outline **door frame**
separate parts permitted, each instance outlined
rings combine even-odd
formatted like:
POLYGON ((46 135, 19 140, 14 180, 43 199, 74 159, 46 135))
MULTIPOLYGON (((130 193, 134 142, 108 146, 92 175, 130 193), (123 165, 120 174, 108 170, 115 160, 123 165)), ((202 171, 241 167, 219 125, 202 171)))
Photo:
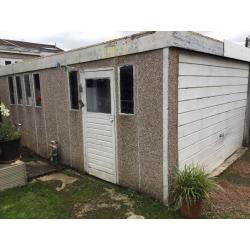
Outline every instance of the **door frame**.
POLYGON ((87 159, 87 151, 86 130, 86 117, 87 112, 86 99, 86 83, 85 81, 86 77, 86 73, 95 72, 110 71, 111 75, 111 76, 110 95, 113 95, 113 107, 113 126, 114 132, 113 130, 113 135, 114 151, 113 149, 114 157, 114 163, 115 179, 114 183, 116 184, 119 183, 118 174, 118 162, 117 151, 118 153, 117 146, 117 120, 116 89, 116 85, 115 68, 113 67, 107 67, 103 68, 94 68, 84 69, 80 71, 80 98, 84 105, 82 109, 82 129, 83 146, 84 166, 84 171, 89 174, 89 171, 87 159))

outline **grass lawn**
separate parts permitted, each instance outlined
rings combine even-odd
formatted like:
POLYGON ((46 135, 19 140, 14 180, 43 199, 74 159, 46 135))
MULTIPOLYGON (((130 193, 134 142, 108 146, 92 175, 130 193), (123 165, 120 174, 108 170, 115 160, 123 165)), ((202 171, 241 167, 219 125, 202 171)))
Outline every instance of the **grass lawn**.
MULTIPOLYGON (((68 185, 60 192, 55 189, 61 186, 61 181, 57 180, 48 181, 34 180, 24 187, 20 187, 5 191, 0 192, 0 218, 97 218, 155 218, 180 218, 179 213, 172 208, 168 208, 160 202, 138 193, 122 187, 117 186, 87 175, 79 175, 75 172, 70 170, 66 170, 62 173, 68 176, 77 178, 76 181, 68 185)), ((237 161, 216 179, 224 190, 219 190, 211 194, 211 201, 206 202, 203 214, 203 218, 250 218, 250 150, 242 158, 237 161)), ((37 157, 27 155, 25 161, 33 160, 37 157)))
POLYGON ((61 181, 50 181, 46 182, 38 181, 32 182, 25 186, 12 189, 0 193, 0 218, 88 218, 127 218, 130 216, 137 218, 142 216, 145 218, 178 218, 179 214, 172 209, 168 208, 159 202, 141 194, 132 191, 100 180, 86 175, 82 176, 76 175, 73 171, 67 170, 63 173, 77 178, 77 181, 68 185, 62 191, 56 191, 56 187, 61 187, 61 181))

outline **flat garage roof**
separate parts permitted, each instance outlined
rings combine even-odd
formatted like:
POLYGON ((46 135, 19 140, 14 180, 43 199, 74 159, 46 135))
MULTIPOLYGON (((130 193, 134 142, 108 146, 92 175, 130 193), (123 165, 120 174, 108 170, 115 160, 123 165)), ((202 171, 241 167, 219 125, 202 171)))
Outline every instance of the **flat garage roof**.
POLYGON ((225 40, 224 42, 207 37, 195 32, 185 31, 159 31, 157 32, 144 32, 135 34, 131 36, 121 38, 90 46, 52 55, 15 64, 8 65, 0 68, 0 76, 15 74, 26 72, 39 70, 56 67, 58 63, 62 66, 92 61, 121 56, 170 47, 176 47, 210 54, 250 62, 250 49, 225 40))

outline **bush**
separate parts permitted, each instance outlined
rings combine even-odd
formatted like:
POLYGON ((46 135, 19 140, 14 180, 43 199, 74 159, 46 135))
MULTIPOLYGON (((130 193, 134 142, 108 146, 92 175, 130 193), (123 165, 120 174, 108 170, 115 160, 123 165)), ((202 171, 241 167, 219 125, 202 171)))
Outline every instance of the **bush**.
POLYGON ((3 103, 0 103, 0 114, 1 118, 0 123, 0 141, 7 141, 16 139, 20 137, 21 135, 21 134, 13 124, 9 116, 9 111, 3 103))
POLYGON ((176 174, 175 182, 174 195, 174 199, 176 208, 180 208, 183 202, 185 201, 189 207, 195 203, 197 201, 203 200, 209 198, 209 193, 219 185, 213 180, 214 179, 209 178, 204 169, 198 166, 191 165, 189 166, 185 166, 184 170, 178 170, 176 174))

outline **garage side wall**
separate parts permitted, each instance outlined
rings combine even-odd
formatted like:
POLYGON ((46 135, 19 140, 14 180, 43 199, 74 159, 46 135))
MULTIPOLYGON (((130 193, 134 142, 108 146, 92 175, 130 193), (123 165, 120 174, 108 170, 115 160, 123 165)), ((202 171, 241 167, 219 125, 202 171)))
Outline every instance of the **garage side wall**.
MULTIPOLYGON (((43 157, 48 158, 49 156, 49 147, 48 145, 51 140, 55 140, 59 141, 59 146, 61 162, 66 165, 73 166, 79 170, 83 170, 83 156, 82 154, 74 155, 74 150, 77 147, 80 151, 82 147, 82 140, 79 140, 79 134, 81 134, 81 116, 80 112, 74 112, 69 110, 68 82, 67 77, 63 69, 49 69, 40 71, 24 73, 29 75, 32 80, 32 73, 39 73, 42 98, 42 106, 40 107, 31 106, 21 105, 10 105, 7 77, 0 77, 0 98, 7 104, 11 111, 11 118, 15 124, 20 123, 22 131, 22 144, 31 149, 43 157), (71 120, 75 121, 79 121, 77 128, 70 124, 71 120), (73 154, 75 159, 73 161, 72 158, 73 154)), ((31 80, 32 95, 34 95, 33 85, 33 81, 31 80)), ((24 86, 22 81, 22 91, 24 96, 24 86)), ((13 88, 16 88, 15 83, 13 88)), ((20 74, 21 77, 24 74, 20 74)))
POLYGON ((179 73, 178 96, 178 140, 179 164, 180 168, 193 163, 203 165, 207 172, 211 172, 214 168, 218 167, 221 163, 235 151, 242 146, 247 101, 248 81, 249 68, 248 64, 233 60, 202 54, 187 52, 181 52, 179 58, 179 73))
POLYGON ((78 65, 81 69, 85 69, 107 67, 114 67, 115 71, 116 106, 117 128, 117 147, 118 169, 118 180, 119 184, 148 194, 161 200, 163 199, 163 176, 162 170, 163 141, 162 137, 163 129, 162 112, 163 70, 163 61, 162 50, 155 50, 147 52, 119 57, 107 60, 103 60, 86 63, 78 65), (133 115, 119 114, 119 89, 118 78, 119 66, 130 64, 134 65, 134 101, 135 111, 133 115))
MULTIPOLYGON (((162 159, 162 135, 163 131, 162 127, 162 98, 163 64, 162 49, 148 52, 109 59, 90 62, 74 65, 80 72, 85 69, 110 67, 114 67, 115 77, 116 101, 117 133, 118 182, 122 185, 148 194, 161 200, 163 196, 162 159), (119 94, 118 77, 119 67, 126 64, 133 64, 134 68, 134 101, 135 113, 131 115, 119 114, 119 94)), ((51 140, 55 140, 59 141, 61 162, 82 172, 84 171, 83 138, 82 110, 70 111, 69 100, 69 85, 67 75, 63 68, 59 69, 53 69, 47 69, 36 72, 28 72, 28 74, 39 73, 42 93, 42 107, 27 106, 21 105, 10 105, 7 77, 0 77, 0 97, 10 107, 12 119, 16 123, 22 123, 23 136, 22 143, 36 152, 40 155, 47 158, 49 155, 49 149, 48 145, 51 140)))

